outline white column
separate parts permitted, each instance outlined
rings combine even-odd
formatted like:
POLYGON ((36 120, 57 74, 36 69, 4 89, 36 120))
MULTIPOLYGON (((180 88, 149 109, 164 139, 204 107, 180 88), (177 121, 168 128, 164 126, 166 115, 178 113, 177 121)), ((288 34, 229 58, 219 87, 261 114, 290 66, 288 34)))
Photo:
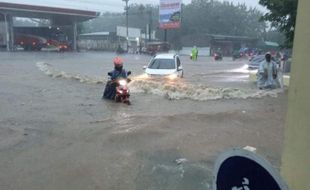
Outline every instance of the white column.
POLYGON ((310 189, 310 127, 310 85, 309 80, 310 66, 309 62, 310 56, 310 21, 309 23, 310 15, 310 0, 299 0, 298 12, 295 31, 295 38, 293 52, 293 62, 291 72, 291 76, 288 101, 288 109, 285 132, 284 148, 282 162, 282 173, 287 181, 291 190, 303 190, 310 189))
POLYGON ((78 35, 77 28, 77 23, 75 20, 73 23, 73 45, 72 43, 73 47, 73 50, 76 51, 77 49, 77 39, 78 35))
POLYGON ((12 51, 13 49, 14 43, 14 39, 13 24, 13 20, 12 16, 5 13, 4 14, 5 23, 6 31, 6 41, 7 51, 12 51))

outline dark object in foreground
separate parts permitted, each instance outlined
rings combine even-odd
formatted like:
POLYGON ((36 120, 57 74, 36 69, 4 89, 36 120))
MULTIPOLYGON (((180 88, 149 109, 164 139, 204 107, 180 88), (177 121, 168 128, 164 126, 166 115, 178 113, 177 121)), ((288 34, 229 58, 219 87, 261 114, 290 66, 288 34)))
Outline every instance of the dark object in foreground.
POLYGON ((213 184, 215 190, 264 190, 288 190, 288 187, 280 176, 280 175, 268 161, 254 153, 254 152, 243 149, 233 149, 233 150, 223 153, 217 160, 214 171, 214 178, 215 180, 213 184))

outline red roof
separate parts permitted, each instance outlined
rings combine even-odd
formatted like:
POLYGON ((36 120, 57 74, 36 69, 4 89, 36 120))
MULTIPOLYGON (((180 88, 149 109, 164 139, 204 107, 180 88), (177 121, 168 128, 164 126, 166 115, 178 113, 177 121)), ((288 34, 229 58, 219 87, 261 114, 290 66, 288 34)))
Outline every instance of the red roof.
POLYGON ((50 7, 44 6, 30 5, 20 4, 10 3, 6 3, 0 2, 0 10, 1 10, 22 11, 27 12, 46 13, 53 14, 72 15, 90 17, 95 17, 99 16, 99 12, 82 10, 72 9, 62 8, 50 7))

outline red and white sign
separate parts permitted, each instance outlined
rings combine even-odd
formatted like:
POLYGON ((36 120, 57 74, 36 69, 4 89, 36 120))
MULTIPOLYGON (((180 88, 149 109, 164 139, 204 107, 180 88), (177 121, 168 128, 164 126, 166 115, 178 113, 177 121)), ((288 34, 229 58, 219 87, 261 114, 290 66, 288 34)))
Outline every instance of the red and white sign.
POLYGON ((159 24, 160 28, 165 29, 173 29, 180 28, 181 24, 181 7, 182 1, 180 0, 160 0, 159 19, 159 24))

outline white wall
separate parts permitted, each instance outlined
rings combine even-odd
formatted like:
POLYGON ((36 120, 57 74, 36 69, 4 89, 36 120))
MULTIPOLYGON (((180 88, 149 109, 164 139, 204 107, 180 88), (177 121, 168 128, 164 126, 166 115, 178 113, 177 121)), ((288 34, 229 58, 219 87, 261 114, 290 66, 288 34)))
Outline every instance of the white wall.
MULTIPOLYGON (((210 56, 210 47, 198 47, 198 52, 199 50, 198 56, 210 56)), ((180 50, 179 54, 182 55, 190 55, 193 47, 183 47, 182 50, 180 50)))
MULTIPOLYGON (((135 28, 128 28, 128 34, 129 38, 134 38, 141 37, 141 29, 135 28)), ((127 34, 126 27, 121 26, 117 26, 116 33, 117 31, 117 36, 126 37, 127 37, 126 32, 127 34)))

